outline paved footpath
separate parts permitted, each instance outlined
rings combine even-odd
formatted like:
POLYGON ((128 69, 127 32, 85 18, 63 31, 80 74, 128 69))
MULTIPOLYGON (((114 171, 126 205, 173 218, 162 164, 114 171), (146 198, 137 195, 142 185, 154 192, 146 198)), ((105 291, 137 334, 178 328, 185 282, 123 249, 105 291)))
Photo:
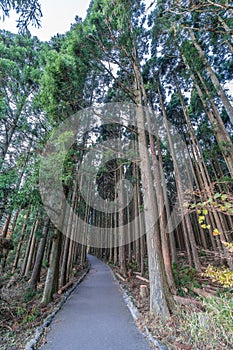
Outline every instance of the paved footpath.
POLYGON ((91 264, 91 270, 85 279, 76 289, 60 311, 56 315, 50 326, 50 330, 47 334, 47 343, 40 348, 42 350, 151 350, 147 340, 138 330, 128 309, 122 297, 122 294, 112 276, 109 268, 95 257, 89 255, 88 258, 91 264))

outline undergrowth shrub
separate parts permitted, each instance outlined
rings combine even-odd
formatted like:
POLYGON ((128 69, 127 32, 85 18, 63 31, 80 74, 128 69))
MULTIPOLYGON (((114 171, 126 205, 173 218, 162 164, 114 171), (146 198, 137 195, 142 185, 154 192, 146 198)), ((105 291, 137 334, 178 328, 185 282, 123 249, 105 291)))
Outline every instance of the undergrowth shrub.
POLYGON ((205 312, 186 312, 185 310, 181 311, 181 315, 179 317, 181 321, 181 330, 190 337, 190 342, 196 350, 209 349, 213 350, 226 349, 233 349, 233 300, 231 296, 222 296, 218 298, 214 297, 202 299, 202 302, 205 308, 205 312))

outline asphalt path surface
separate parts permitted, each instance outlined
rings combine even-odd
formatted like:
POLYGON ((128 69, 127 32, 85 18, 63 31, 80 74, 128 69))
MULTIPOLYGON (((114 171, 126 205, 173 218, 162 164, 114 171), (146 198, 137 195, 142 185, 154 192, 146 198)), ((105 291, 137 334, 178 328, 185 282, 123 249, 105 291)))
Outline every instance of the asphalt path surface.
POLYGON ((50 329, 46 335, 47 343, 40 348, 42 350, 151 350, 147 339, 139 332, 127 307, 122 297, 122 294, 117 284, 113 279, 109 267, 104 264, 95 257, 89 255, 88 258, 91 264, 91 270, 83 282, 77 287, 68 300, 57 314, 51 324, 50 329))

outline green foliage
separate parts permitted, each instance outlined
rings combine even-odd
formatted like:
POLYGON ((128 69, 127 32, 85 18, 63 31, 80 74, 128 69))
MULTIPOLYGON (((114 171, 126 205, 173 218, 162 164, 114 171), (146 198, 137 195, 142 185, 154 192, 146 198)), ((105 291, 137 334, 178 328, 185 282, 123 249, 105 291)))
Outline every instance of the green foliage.
POLYGON ((0 20, 4 20, 6 16, 9 16, 9 13, 14 9, 19 16, 17 20, 17 27, 18 27, 20 31, 26 31, 28 28, 29 24, 31 24, 35 26, 40 26, 40 19, 42 15, 40 2, 37 0, 1 0, 1 9, 0 20))
POLYGON ((11 193, 17 179, 17 172, 15 168, 11 168, 3 171, 0 173, 0 198, 3 198, 9 196, 10 192, 11 193))
POLYGON ((140 205, 139 206, 139 212, 144 212, 144 204, 140 205))
POLYGON ((191 285, 195 286, 197 289, 199 286, 195 278, 196 274, 196 270, 194 268, 186 267, 182 267, 178 268, 178 265, 175 263, 173 263, 173 272, 176 286, 177 286, 179 294, 182 296, 184 296, 186 292, 185 292, 188 286, 191 285))
POLYGON ((136 261, 132 261, 134 262, 127 262, 127 270, 133 269, 131 270, 135 271, 138 271, 138 266, 136 261))
POLYGON ((22 316, 26 314, 27 312, 27 308, 25 307, 21 307, 21 306, 17 308, 17 316, 22 316))
POLYGON ((23 298, 24 302, 28 302, 34 298, 37 293, 37 292, 29 288, 27 288, 24 293, 23 296, 23 298))
POLYGON ((48 268, 49 266, 49 262, 43 261, 42 264, 43 269, 44 268, 48 268))
POLYGON ((34 309, 30 310, 30 313, 24 316, 22 322, 23 325, 28 324, 29 324, 35 321, 40 314, 40 310, 36 308, 32 308, 34 309))
POLYGON ((58 122, 70 116, 78 111, 83 104, 83 92, 89 61, 85 54, 81 56, 75 56, 73 51, 78 49, 84 43, 79 43, 80 39, 78 31, 78 27, 76 27, 76 35, 70 35, 66 42, 64 39, 63 46, 59 52, 52 49, 47 50, 44 54, 45 64, 44 74, 42 76, 40 82, 41 86, 40 101, 43 108, 54 121, 58 122))
POLYGON ((42 45, 36 37, 33 38, 29 35, 17 35, 4 31, 0 31, 0 52, 1 56, 0 63, 1 82, 0 91, 1 146, 0 151, 1 158, 0 165, 0 203, 6 210, 11 210, 20 206, 25 207, 32 201, 38 199, 35 189, 36 175, 36 167, 33 158, 32 152, 38 139, 43 138, 45 130, 43 128, 44 117, 40 116, 40 111, 35 103, 39 88, 39 78, 41 74, 40 59, 40 55, 39 51, 42 45))

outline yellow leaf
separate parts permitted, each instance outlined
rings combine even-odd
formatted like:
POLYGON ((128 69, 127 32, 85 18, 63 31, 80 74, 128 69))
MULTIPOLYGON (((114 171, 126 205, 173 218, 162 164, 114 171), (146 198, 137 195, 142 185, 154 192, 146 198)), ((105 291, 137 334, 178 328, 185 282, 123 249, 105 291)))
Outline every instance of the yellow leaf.
POLYGON ((198 221, 200 224, 203 223, 204 219, 205 221, 205 216, 199 216, 198 221))
POLYGON ((213 234, 214 236, 219 235, 222 233, 220 232, 219 231, 216 227, 216 229, 214 229, 213 234))

